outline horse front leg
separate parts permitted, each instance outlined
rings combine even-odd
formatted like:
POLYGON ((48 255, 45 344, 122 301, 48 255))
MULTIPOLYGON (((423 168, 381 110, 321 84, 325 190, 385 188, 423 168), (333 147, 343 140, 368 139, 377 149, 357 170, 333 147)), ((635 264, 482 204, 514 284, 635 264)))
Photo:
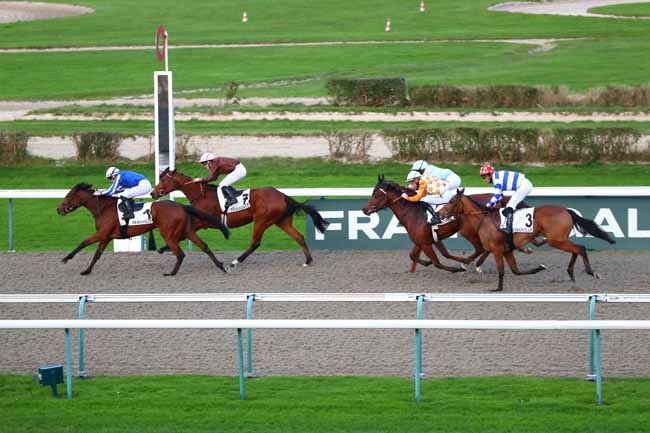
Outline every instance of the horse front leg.
POLYGON ((459 272, 464 272, 466 269, 462 267, 455 267, 444 265, 438 260, 437 256, 434 251, 432 245, 425 244, 421 247, 424 252, 431 260, 434 266, 440 269, 446 270, 446 271, 454 273, 459 272))
MULTIPOLYGON (((465 261, 469 260, 467 258, 459 256, 455 256, 449 253, 444 244, 441 240, 434 242, 434 244, 436 247, 445 258, 458 262, 465 264, 469 264, 465 261)), ((471 261, 468 262, 471 263, 471 261)))
POLYGON ((83 241, 72 251, 62 259, 62 262, 65 263, 71 259, 80 251, 84 248, 100 240, 100 236, 96 233, 92 235, 87 239, 83 241))
POLYGON ((82 275, 89 275, 91 272, 96 262, 98 261, 106 247, 110 241, 110 239, 104 239, 100 241, 100 242, 89 266, 87 269, 80 273, 82 275))

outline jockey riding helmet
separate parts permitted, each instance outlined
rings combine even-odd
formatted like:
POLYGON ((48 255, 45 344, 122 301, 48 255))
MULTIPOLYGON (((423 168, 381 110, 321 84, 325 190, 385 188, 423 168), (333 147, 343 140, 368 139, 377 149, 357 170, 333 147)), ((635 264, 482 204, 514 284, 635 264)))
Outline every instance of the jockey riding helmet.
POLYGON ((202 154, 199 160, 200 163, 204 163, 214 159, 216 158, 216 156, 210 152, 206 152, 202 154))
POLYGON ((409 172, 406 178, 407 182, 409 182, 409 183, 414 180, 421 177, 422 176, 420 172, 413 170, 409 172))
POLYGON ((429 164, 425 161, 423 160, 419 160, 414 163, 413 164, 411 170, 417 171, 421 171, 425 170, 428 165, 429 164))
POLYGON ((120 171, 118 168, 114 167, 109 167, 106 172, 106 178, 109 179, 110 179, 120 173, 120 171))
POLYGON ((489 164, 484 164, 480 169, 480 176, 488 175, 492 175, 495 171, 495 169, 489 164))

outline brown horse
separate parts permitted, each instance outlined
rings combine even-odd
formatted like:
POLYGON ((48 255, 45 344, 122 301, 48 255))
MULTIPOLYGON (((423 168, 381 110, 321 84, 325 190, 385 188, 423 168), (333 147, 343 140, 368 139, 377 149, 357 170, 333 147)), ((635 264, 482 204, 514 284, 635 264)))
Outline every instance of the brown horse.
MULTIPOLYGON (((226 225, 231 228, 239 227, 253 222, 253 237, 248 249, 230 264, 233 267, 242 262, 260 246, 263 234, 271 225, 275 225, 286 233, 299 244, 306 258, 305 266, 310 265, 313 260, 311 254, 303 236, 293 225, 293 214, 305 212, 311 217, 316 228, 323 234, 329 224, 318 212, 313 206, 306 205, 298 202, 272 187, 251 189, 249 198, 250 208, 226 214, 226 225)), ((157 198, 176 190, 181 190, 195 208, 221 219, 222 213, 217 196, 217 186, 197 182, 177 171, 166 169, 160 176, 160 180, 151 193, 152 197, 157 198)), ((197 230, 208 226, 204 224, 196 226, 197 230)))
MULTIPOLYGON (((165 240, 175 255, 177 260, 172 272, 164 275, 168 276, 176 274, 185 256, 179 245, 182 239, 188 238, 198 245, 210 258, 217 267, 226 273, 224 266, 213 254, 206 244, 195 233, 196 222, 192 220, 192 216, 211 227, 219 228, 227 239, 229 235, 228 229, 222 226, 220 221, 191 207, 170 201, 161 201, 152 204, 151 209, 152 224, 148 224, 128 226, 125 237, 137 236, 149 232, 157 227, 165 240)), ((82 249, 98 241, 100 243, 88 268, 80 274, 89 275, 111 239, 121 239, 120 225, 116 208, 117 199, 112 197, 95 195, 91 185, 82 182, 71 189, 57 209, 60 215, 65 216, 82 206, 86 207, 95 219, 96 232, 82 242, 61 261, 65 263, 72 258, 82 249)))
MULTIPOLYGON (((421 205, 400 199, 401 194, 405 191, 403 187, 394 182, 385 179, 383 175, 378 177, 378 182, 375 187, 371 198, 363 209, 364 213, 368 215, 389 206, 400 222, 406 229, 414 245, 409 256, 414 264, 428 266, 435 263, 437 267, 439 262, 435 253, 431 247, 431 253, 427 253, 428 257, 434 256, 433 260, 423 260, 418 257, 426 244, 428 246, 435 245, 442 255, 447 258, 467 265, 473 262, 477 257, 481 256, 476 264, 477 270, 490 252, 483 249, 478 234, 469 231, 469 227, 462 235, 474 246, 475 252, 467 257, 454 256, 449 253, 442 241, 458 232, 460 228, 458 221, 453 220, 438 227, 438 239, 434 241, 430 225, 426 223, 426 215, 421 205)), ((478 200, 486 202, 493 194, 478 194, 473 196, 478 200)), ((505 206, 509 198, 504 196, 498 205, 505 206)), ((413 266, 411 272, 415 271, 413 266)))
MULTIPOLYGON (((544 205, 535 208, 533 215, 533 230, 529 233, 515 233, 513 237, 514 246, 518 248, 531 241, 538 236, 544 236, 549 246, 568 252, 572 254, 567 270, 572 282, 575 284, 574 267, 578 254, 582 257, 586 272, 590 275, 600 279, 598 274, 593 272, 584 246, 573 243, 568 238, 574 226, 581 234, 590 234, 612 244, 616 242, 593 221, 581 217, 571 210, 560 206, 552 205, 544 205)), ((508 249, 504 233, 499 230, 500 220, 499 212, 485 206, 471 197, 464 195, 464 189, 459 189, 457 193, 441 211, 441 215, 447 217, 452 216, 459 221, 461 228, 461 234, 468 231, 478 233, 484 249, 493 253, 497 267, 499 276, 498 287, 495 291, 503 290, 504 265, 504 256, 514 275, 524 275, 536 273, 547 268, 542 264, 529 270, 519 271, 512 251, 508 249)))

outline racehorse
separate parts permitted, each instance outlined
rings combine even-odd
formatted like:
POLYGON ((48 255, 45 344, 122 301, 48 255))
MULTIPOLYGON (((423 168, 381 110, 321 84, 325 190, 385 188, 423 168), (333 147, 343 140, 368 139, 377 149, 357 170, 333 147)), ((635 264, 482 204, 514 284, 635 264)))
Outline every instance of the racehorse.
MULTIPOLYGON (((270 226, 274 224, 286 233, 299 244, 305 256, 306 261, 303 266, 309 266, 313 260, 311 254, 303 236, 293 225, 293 214, 305 212, 311 217, 316 229, 323 233, 329 224, 318 212, 313 206, 306 205, 298 202, 272 187, 250 189, 249 208, 233 212, 227 212, 225 220, 227 227, 236 228, 253 222, 253 237, 247 250, 230 264, 233 267, 242 262, 260 246, 263 234, 270 226)), ((175 190, 181 190, 190 202, 193 207, 223 220, 221 208, 217 196, 217 187, 212 185, 194 181, 189 177, 175 170, 167 169, 161 173, 158 183, 151 193, 153 198, 158 198, 175 190)), ((205 223, 196 227, 198 229, 206 227, 205 223)))
MULTIPOLYGON (((405 191, 403 187, 394 182, 385 179, 383 175, 380 175, 372 196, 362 211, 368 215, 385 208, 389 206, 400 222, 406 229, 414 245, 409 256, 414 264, 419 264, 426 266, 433 264, 439 268, 439 262, 435 253, 431 247, 433 243, 444 257, 467 265, 473 262, 477 257, 481 256, 476 264, 477 270, 490 252, 483 249, 478 235, 468 229, 463 235, 475 248, 474 253, 467 257, 454 256, 449 253, 442 241, 458 232, 460 228, 458 221, 453 220, 438 227, 437 231, 438 239, 434 240, 430 224, 426 224, 426 215, 421 205, 404 200, 400 200, 401 194, 405 191), (419 259, 420 252, 424 249, 424 244, 429 247, 431 253, 424 253, 429 257, 433 257, 431 261, 419 259)), ((473 196, 478 200, 486 202, 491 198, 493 194, 479 194, 473 196)), ((499 203, 500 206, 505 206, 510 197, 503 197, 499 203)), ((413 266, 411 272, 415 271, 413 266)))
MULTIPOLYGON (((568 238, 574 226, 581 234, 590 234, 612 244, 616 242, 600 227, 594 221, 581 217, 571 210, 557 205, 544 205, 534 208, 532 232, 526 233, 514 233, 513 240, 514 245, 518 248, 538 236, 544 236, 549 246, 568 252, 572 254, 567 270, 571 280, 575 285, 574 267, 578 254, 582 257, 587 274, 599 278, 598 274, 593 272, 584 246, 573 243, 568 238)), ((521 275, 534 274, 547 268, 542 264, 529 270, 519 271, 513 252, 506 247, 505 234, 499 230, 500 216, 498 211, 486 207, 472 197, 464 195, 464 189, 459 189, 457 193, 441 211, 441 215, 448 217, 452 216, 459 221, 462 235, 466 227, 479 234, 480 240, 484 248, 493 253, 499 274, 498 288, 490 291, 499 291, 503 290, 504 266, 504 256, 514 275, 521 275)))
MULTIPOLYGON (((170 276, 176 275, 185 255, 179 246, 179 242, 185 238, 190 239, 206 253, 217 267, 223 271, 227 272, 222 263, 214 255, 205 243, 195 234, 196 224, 192 217, 204 223, 221 230, 224 236, 228 239, 229 233, 227 228, 222 226, 219 220, 198 210, 186 205, 169 201, 160 201, 152 204, 150 213, 154 224, 131 225, 127 226, 126 237, 137 236, 150 231, 157 227, 176 257, 176 263, 171 273, 163 275, 170 276)), ((96 196, 90 184, 80 183, 71 189, 57 209, 59 215, 64 216, 84 205, 95 218, 96 232, 82 242, 70 253, 61 260, 65 263, 71 259, 82 249, 94 243, 100 242, 89 267, 80 274, 89 275, 111 239, 122 239, 118 214, 116 209, 117 199, 109 196, 96 196)))

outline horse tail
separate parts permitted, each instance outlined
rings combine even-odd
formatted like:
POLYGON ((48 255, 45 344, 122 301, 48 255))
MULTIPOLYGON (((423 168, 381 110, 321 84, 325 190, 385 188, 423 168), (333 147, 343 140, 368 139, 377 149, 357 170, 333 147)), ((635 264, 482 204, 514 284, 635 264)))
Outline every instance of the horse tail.
POLYGON ((300 214, 307 213, 311 218, 315 226, 320 233, 324 233, 329 225, 330 223, 323 218, 315 207, 301 203, 286 195, 284 195, 286 204, 286 209, 282 216, 277 221, 281 222, 288 217, 294 214, 300 214))
POLYGON ((589 234, 596 237, 606 241, 611 244, 617 243, 616 241, 596 223, 592 220, 584 218, 580 216, 572 210, 568 209, 567 208, 567 212, 571 215, 573 222, 574 227, 582 234, 589 234))
POLYGON ((226 239, 228 239, 230 235, 229 229, 224 225, 223 225, 219 219, 211 215, 201 211, 189 205, 183 205, 183 207, 187 213, 197 218, 207 221, 212 225, 220 230, 223 234, 226 239))

